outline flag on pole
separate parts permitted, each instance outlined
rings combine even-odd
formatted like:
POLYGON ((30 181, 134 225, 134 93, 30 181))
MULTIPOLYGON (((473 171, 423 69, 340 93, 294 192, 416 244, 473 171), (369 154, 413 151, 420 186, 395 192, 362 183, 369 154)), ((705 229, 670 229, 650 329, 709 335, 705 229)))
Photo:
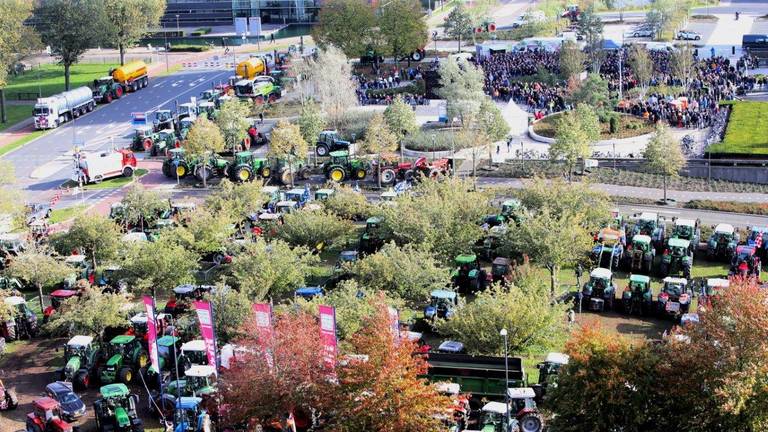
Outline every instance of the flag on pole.
POLYGON ((157 345, 156 341, 157 337, 157 333, 153 297, 144 295, 143 300, 147 317, 147 342, 151 364, 155 371, 159 373, 160 370, 157 345))
POLYGON ((204 301, 196 301, 193 303, 198 319, 202 337, 204 341, 209 365, 213 366, 217 374, 216 349, 216 344, 213 321, 213 313, 211 303, 204 301))
POLYGON ((324 359, 326 366, 332 369, 335 367, 337 351, 336 324, 335 308, 331 306, 321 305, 319 306, 320 326, 322 349, 324 354, 324 359))

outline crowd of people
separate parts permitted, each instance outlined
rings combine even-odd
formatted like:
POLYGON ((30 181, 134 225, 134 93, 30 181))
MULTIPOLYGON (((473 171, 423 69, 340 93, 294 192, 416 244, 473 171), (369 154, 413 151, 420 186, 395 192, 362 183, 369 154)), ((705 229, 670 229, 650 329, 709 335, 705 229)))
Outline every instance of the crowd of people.
MULTIPOLYGON (((381 67, 375 77, 368 77, 362 73, 353 77, 357 83, 356 94, 361 105, 386 105, 391 104, 396 96, 391 92, 385 92, 386 90, 402 88, 415 81, 422 79, 422 75, 421 64, 414 67, 402 68, 393 67, 387 71, 381 67)), ((398 93, 405 102, 411 105, 422 105, 427 103, 424 95, 402 92, 398 93)))

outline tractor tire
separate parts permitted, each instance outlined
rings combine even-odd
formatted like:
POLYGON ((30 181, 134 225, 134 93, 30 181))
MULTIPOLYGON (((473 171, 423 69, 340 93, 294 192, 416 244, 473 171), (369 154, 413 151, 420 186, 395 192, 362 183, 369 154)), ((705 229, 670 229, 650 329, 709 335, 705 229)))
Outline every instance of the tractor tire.
POLYGON ((112 94, 108 92, 108 94, 107 92, 103 98, 103 99, 107 104, 111 103, 113 99, 112 94))
POLYGON ((33 422, 30 426, 30 423, 27 423, 27 427, 26 431, 29 432, 43 432, 43 429, 38 425, 34 423, 33 422))
POLYGON ((144 151, 149 151, 154 147, 153 142, 154 141, 150 138, 147 138, 143 140, 142 144, 144 151))
POLYGON ((194 174, 199 181, 203 181, 204 177, 206 182, 212 178, 213 174, 212 168, 206 164, 197 167, 194 174))
POLYGON ((85 390, 89 387, 90 381, 90 377, 87 370, 79 370, 75 375, 73 382, 73 386, 75 390, 85 390))
POLYGON ((394 170, 390 169, 384 169, 386 170, 382 171, 380 175, 382 184, 392 184, 395 182, 396 178, 396 174, 394 170))
POLYGON ((309 168, 305 167, 304 167, 300 169, 298 175, 299 179, 304 180, 308 180, 310 177, 310 172, 309 168))
POLYGON ((241 183, 253 180, 253 172, 251 168, 245 164, 241 166, 235 167, 231 170, 232 174, 232 181, 242 182, 241 183))
POLYGON ((124 90, 121 85, 118 85, 116 89, 115 90, 115 99, 120 99, 124 94, 124 90))
POLYGON ((133 379, 133 372, 130 367, 124 367, 119 370, 118 375, 118 381, 123 383, 127 385, 131 383, 133 379))
POLYGON ((423 59, 423 55, 421 51, 417 50, 413 52, 412 52, 410 56, 411 60, 417 62, 421 61, 423 59))
POLYGON ((263 105, 265 102, 265 98, 262 96, 258 96, 253 98, 253 103, 257 105, 263 105))
POLYGON ((355 170, 355 177, 357 180, 361 180, 365 179, 366 175, 367 175, 366 170, 362 169, 359 169, 355 170))
POLYGON ((428 176, 429 178, 434 179, 438 178, 443 173, 437 168, 433 168, 429 170, 428 176))
POLYGON ((278 96, 274 93, 273 93, 268 96, 268 102, 270 103, 274 103, 278 98, 278 96))
POLYGON ((292 174, 290 170, 286 169, 280 175, 280 180, 283 185, 287 185, 291 184, 292 178, 292 174))
POLYGON ((271 168, 267 166, 265 166, 261 168, 259 175, 263 178, 269 178, 271 175, 271 168))
POLYGON ((141 350, 143 351, 140 351, 136 358, 135 363, 138 365, 139 369, 145 368, 150 364, 149 355, 147 351, 141 350))
POLYGON ((5 395, 7 403, 7 409, 10 410, 16 409, 18 405, 18 398, 14 390, 6 390, 6 395, 5 395))
POLYGON ((324 157, 328 155, 329 151, 328 147, 325 145, 317 145, 316 148, 316 152, 317 156, 324 157))
POLYGON ((410 182, 414 180, 416 176, 414 170, 407 170, 404 174, 404 180, 410 182))
POLYGON ((521 432, 539 432, 542 430, 543 422, 540 414, 536 413, 528 413, 519 419, 519 427, 521 432))
POLYGON ((172 173, 171 177, 177 176, 179 179, 184 178, 188 175, 190 170, 188 165, 184 162, 180 162, 175 168, 175 173, 173 169, 171 169, 171 173, 172 173))
POLYGON ((130 166, 127 166, 123 168, 122 175, 124 177, 132 177, 134 173, 134 169, 130 166))
POLYGON ((333 167, 328 173, 328 179, 335 182, 341 182, 345 180, 347 176, 345 170, 341 167, 333 167))

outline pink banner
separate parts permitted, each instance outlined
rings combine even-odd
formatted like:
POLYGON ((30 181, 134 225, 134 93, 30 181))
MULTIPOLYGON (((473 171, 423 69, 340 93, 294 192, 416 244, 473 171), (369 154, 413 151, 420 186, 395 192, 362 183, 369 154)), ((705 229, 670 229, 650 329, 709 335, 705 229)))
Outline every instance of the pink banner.
POLYGON ((398 310, 392 307, 388 307, 389 317, 391 325, 391 329, 393 334, 394 343, 397 345, 400 339, 399 320, 399 314, 398 310))
POLYGON ((155 318, 154 304, 153 297, 144 295, 143 300, 147 317, 147 340, 151 364, 155 371, 159 373, 160 371, 156 339, 157 341, 157 334, 155 318))
POLYGON ((195 301, 194 305, 200 325, 201 334, 206 346, 207 356, 209 365, 213 365, 216 370, 216 344, 213 323, 213 314, 211 305, 209 302, 201 301, 195 301))
POLYGON ((335 307, 320 305, 319 308, 320 324, 321 340, 324 357, 324 360, 327 366, 332 369, 335 367, 337 350, 336 327, 335 307))
POLYGON ((256 323, 258 342, 262 347, 268 346, 273 334, 272 309, 271 305, 267 303, 256 303, 252 305, 252 309, 256 323))

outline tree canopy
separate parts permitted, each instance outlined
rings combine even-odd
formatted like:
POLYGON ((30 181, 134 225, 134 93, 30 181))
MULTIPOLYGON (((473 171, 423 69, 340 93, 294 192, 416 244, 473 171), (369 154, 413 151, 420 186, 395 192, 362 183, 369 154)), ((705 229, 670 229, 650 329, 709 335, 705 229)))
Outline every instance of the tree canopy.
POLYGON ((130 303, 124 295, 104 293, 97 287, 88 287, 80 295, 65 300, 60 308, 51 316, 51 320, 46 325, 46 329, 54 335, 93 335, 101 339, 104 330, 109 327, 123 327, 126 323, 127 313, 124 308, 130 303))
POLYGON ((103 9, 106 15, 106 33, 104 39, 118 48, 120 56, 120 64, 125 64, 125 51, 136 44, 144 36, 160 24, 160 20, 166 9, 166 0, 103 0, 103 9))

